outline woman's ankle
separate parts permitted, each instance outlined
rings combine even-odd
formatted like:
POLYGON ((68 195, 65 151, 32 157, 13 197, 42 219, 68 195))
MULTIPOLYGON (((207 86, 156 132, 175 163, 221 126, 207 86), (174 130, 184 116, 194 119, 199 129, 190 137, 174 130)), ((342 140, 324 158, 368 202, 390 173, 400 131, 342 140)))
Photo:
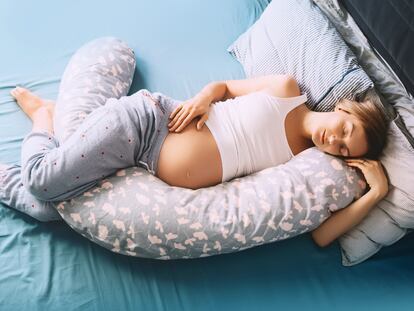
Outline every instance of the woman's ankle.
POLYGON ((30 116, 33 122, 33 130, 45 130, 52 134, 53 134, 53 112, 49 108, 45 106, 41 106, 33 112, 34 113, 30 116))

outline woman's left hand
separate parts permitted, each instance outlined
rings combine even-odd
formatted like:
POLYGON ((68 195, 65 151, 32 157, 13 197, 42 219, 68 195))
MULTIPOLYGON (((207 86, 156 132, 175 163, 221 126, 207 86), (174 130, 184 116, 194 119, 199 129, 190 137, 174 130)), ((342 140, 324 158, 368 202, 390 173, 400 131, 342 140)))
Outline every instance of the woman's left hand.
POLYGON ((171 114, 169 119, 171 120, 168 125, 170 133, 173 131, 178 132, 182 131, 193 119, 199 116, 201 118, 197 123, 197 130, 200 130, 208 118, 209 114, 211 101, 208 97, 199 94, 189 100, 188 100, 183 103, 178 105, 174 111, 171 114))
POLYGON ((378 196, 382 199, 387 194, 388 190, 388 180, 386 176, 382 165, 380 161, 373 160, 361 158, 362 159, 345 159, 346 163, 351 166, 359 168, 362 172, 364 176, 372 191, 375 191, 378 196))

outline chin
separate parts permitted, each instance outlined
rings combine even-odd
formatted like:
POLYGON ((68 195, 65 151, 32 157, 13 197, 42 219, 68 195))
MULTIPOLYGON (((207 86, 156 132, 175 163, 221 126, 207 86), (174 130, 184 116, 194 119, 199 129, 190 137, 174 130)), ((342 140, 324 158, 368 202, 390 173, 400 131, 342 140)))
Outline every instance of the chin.
POLYGON ((325 153, 333 156, 338 156, 336 155, 331 153, 322 147, 321 146, 317 146, 317 148, 321 151, 325 153))
POLYGON ((331 154, 319 146, 315 145, 317 148, 319 150, 325 153, 329 154, 331 154))
POLYGON ((323 151, 322 149, 322 145, 320 145, 320 141, 319 140, 316 136, 317 135, 313 134, 311 140, 314 146, 315 146, 322 151, 323 151))

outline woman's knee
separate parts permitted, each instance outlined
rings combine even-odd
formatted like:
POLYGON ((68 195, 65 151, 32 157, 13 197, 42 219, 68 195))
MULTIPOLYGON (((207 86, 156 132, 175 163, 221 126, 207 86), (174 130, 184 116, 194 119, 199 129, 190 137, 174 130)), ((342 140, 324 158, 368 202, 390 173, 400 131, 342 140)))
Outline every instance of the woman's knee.
POLYGON ((37 220, 41 222, 49 222, 54 221, 61 220, 61 216, 60 215, 53 206, 53 203, 49 202, 39 202, 36 207, 36 208, 31 209, 29 215, 37 220))
POLYGON ((57 180, 49 174, 45 174, 41 169, 29 169, 25 168, 27 169, 22 170, 21 176, 23 185, 29 193, 39 200, 48 201, 52 199, 60 194, 56 189, 57 180))
POLYGON ((51 200, 52 198, 56 196, 57 195, 51 192, 50 189, 49 184, 41 184, 33 182, 28 182, 30 183, 24 183, 24 185, 26 189, 29 193, 35 197, 40 200, 47 201, 51 200), (49 186, 49 191, 48 189, 49 186))

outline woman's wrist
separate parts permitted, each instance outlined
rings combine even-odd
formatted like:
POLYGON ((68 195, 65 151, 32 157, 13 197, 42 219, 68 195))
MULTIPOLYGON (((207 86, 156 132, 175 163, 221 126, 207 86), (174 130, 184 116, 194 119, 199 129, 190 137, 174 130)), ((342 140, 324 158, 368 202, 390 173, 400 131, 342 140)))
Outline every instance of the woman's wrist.
POLYGON ((210 90, 206 87, 198 93, 196 94, 195 99, 199 100, 200 101, 206 101, 211 102, 212 95, 210 90))
POLYGON ((39 107, 32 115, 32 123, 33 121, 32 130, 35 131, 40 131, 45 130, 51 134, 53 134, 54 130, 53 125, 53 115, 51 111, 46 107, 39 107))
POLYGON ((226 92, 226 86, 224 83, 220 82, 211 82, 202 89, 196 96, 198 99, 204 101, 211 103, 222 100, 226 92))
POLYGON ((378 188, 374 188, 374 187, 370 189, 367 194, 369 194, 372 198, 373 199, 377 202, 381 201, 386 195, 388 191, 388 190, 378 188))

